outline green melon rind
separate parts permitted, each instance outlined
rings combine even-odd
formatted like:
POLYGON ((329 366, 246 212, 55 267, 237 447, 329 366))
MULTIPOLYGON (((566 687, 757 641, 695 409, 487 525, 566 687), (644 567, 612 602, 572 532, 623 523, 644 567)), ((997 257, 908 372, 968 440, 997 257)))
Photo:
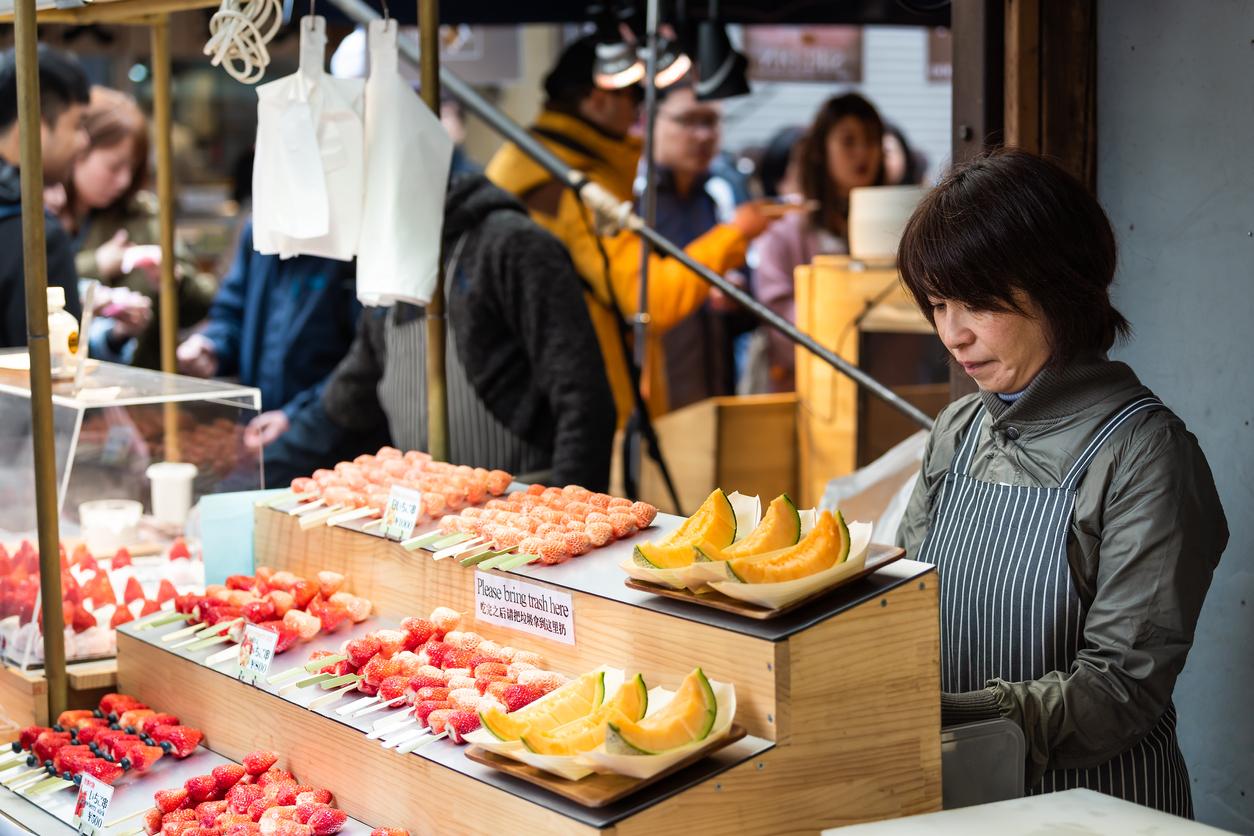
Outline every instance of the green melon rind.
POLYGON ((647 714, 648 704, 648 689, 642 675, 638 673, 632 681, 638 691, 639 697, 639 702, 641 707, 638 716, 629 718, 635 721, 639 721, 647 714))
MULTIPOLYGON (((705 703, 705 722, 702 728, 690 743, 705 740, 712 731, 717 718, 717 700, 712 687, 701 669, 697 667, 698 683, 702 691, 705 703)), ((629 741, 618 726, 611 722, 607 724, 605 751, 610 754, 637 755, 654 755, 663 753, 648 750, 634 744, 629 741)))

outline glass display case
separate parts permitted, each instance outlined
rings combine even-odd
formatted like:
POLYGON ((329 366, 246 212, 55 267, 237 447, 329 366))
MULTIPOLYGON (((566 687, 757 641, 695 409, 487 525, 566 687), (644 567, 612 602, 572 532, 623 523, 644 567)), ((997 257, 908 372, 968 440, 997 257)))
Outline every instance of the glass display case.
MULTIPOLYGON (((261 409, 258 389, 89 360, 79 381, 53 381, 53 411, 67 660, 111 656, 116 648, 113 626, 169 603, 173 596, 204 586, 196 538, 186 536, 195 523, 195 505, 202 495, 261 488, 262 459, 244 445, 244 427, 261 409)), ((0 353, 0 644, 6 661, 26 667, 41 663, 36 518, 28 356, 20 350, 0 353)))

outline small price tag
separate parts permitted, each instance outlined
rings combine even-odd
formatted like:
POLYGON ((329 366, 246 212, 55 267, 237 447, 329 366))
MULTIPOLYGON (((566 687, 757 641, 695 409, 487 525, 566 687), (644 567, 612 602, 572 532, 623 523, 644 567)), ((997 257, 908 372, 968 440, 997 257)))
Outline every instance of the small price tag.
POLYGON ((103 833, 106 814, 113 795, 113 787, 98 780, 84 773, 81 777, 80 790, 76 801, 74 822, 78 833, 95 835, 103 833))
POLYGON ((575 644, 573 604, 570 594, 532 584, 477 571, 475 577, 476 606, 475 615, 476 619, 571 645, 575 644))
POLYGON ((239 681, 255 685, 267 675, 274 657, 278 637, 278 633, 250 624, 245 626, 244 637, 238 648, 239 681))
POLYGON ((385 537, 396 541, 406 540, 411 537, 422 511, 422 498, 420 492, 412 489, 394 485, 390 490, 389 496, 383 519, 383 532, 385 537))

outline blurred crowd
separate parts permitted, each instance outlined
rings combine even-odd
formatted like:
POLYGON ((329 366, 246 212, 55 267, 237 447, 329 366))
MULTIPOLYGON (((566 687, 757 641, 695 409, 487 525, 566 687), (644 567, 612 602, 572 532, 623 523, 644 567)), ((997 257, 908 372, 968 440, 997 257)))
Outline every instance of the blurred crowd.
MULTIPOLYGON (((641 239, 629 230, 606 235, 573 192, 514 145, 506 143, 481 170, 459 150, 446 194, 443 253, 448 308, 446 364, 450 409, 450 459, 560 484, 608 485, 612 440, 623 428, 645 432, 656 417, 712 396, 792 390, 793 344, 678 262, 652 253, 648 263, 648 343, 643 367, 637 366, 633 329, 638 309, 642 266, 641 239)), ((426 447, 426 317, 418 307, 361 308, 355 294, 354 263, 306 256, 284 259, 255 252, 245 223, 230 268, 222 278, 200 272, 175 245, 180 372, 201 377, 229 377, 261 390, 262 411, 244 431, 245 447, 263 452, 270 486, 385 443, 426 447)), ((927 163, 869 101, 853 92, 827 99, 810 122, 782 129, 763 146, 735 156, 722 146, 722 106, 699 98, 689 77, 659 91, 653 145, 656 162, 656 228, 690 255, 790 321, 794 318, 793 272, 819 254, 847 253, 849 193, 854 187, 921 183, 927 163)), ((150 126, 134 98, 115 90, 91 86, 75 58, 42 45, 39 54, 48 281, 66 289, 67 310, 80 317, 83 298, 91 298, 90 353, 97 358, 156 369, 161 364, 156 320, 161 272, 157 201, 149 191, 150 126)), ((544 107, 528 130, 555 154, 618 198, 639 203, 645 186, 642 163, 642 86, 599 87, 592 39, 570 43, 544 79, 544 107)), ((11 49, 0 60, 0 347, 26 344, 15 66, 11 49)), ((443 114, 456 136, 458 114, 452 106, 443 114)))

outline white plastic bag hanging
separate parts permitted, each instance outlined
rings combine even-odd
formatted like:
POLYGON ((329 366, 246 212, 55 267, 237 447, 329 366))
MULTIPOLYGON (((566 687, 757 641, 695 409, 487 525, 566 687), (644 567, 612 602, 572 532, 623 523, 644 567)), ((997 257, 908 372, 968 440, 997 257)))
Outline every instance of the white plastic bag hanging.
POLYGON ((430 301, 438 273, 445 195, 454 144, 438 119, 425 105, 399 73, 397 62, 397 25, 395 20, 376 20, 369 24, 370 76, 366 84, 365 149, 366 164, 365 193, 357 267, 358 298, 365 304, 389 306, 401 301, 424 306, 430 301))
POLYGON ((326 42, 324 17, 310 15, 301 19, 299 72, 258 87, 258 129, 253 180, 253 233, 255 250, 264 254, 321 256, 341 260, 353 259, 360 234, 364 170, 363 124, 364 84, 361 80, 333 78, 323 71, 326 42))

